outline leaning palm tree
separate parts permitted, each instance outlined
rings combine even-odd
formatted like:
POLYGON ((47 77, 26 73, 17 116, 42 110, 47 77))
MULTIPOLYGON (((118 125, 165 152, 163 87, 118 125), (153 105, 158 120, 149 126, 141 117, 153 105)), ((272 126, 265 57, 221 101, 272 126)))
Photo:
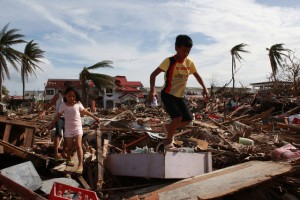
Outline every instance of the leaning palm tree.
POLYGON ((7 63, 7 62, 11 64, 15 69, 15 70, 19 71, 17 65, 21 60, 23 54, 20 52, 12 48, 11 46, 16 44, 25 43, 25 42, 22 38, 25 36, 21 34, 16 33, 20 30, 18 29, 12 29, 8 30, 8 28, 9 24, 6 24, 3 28, 0 33, 0 103, 2 100, 2 86, 5 74, 8 79, 10 79, 9 69, 7 63))
POLYGON ((234 76, 236 72, 236 58, 240 63, 243 58, 240 56, 239 52, 243 52, 248 53, 248 51, 243 49, 245 46, 249 46, 248 45, 244 43, 240 43, 242 44, 239 44, 235 46, 230 50, 232 59, 232 78, 233 86, 232 90, 234 94, 235 86, 235 78, 234 76))
POLYGON ((284 43, 280 43, 278 44, 272 45, 270 49, 268 48, 265 49, 268 51, 269 51, 269 57, 272 70, 272 75, 274 79, 275 83, 276 81, 276 76, 278 69, 278 65, 281 66, 282 66, 281 62, 283 61, 282 55, 287 57, 287 55, 283 53, 285 52, 289 52, 292 50, 283 48, 284 43))
POLYGON ((99 68, 108 67, 112 68, 111 63, 112 65, 112 61, 106 60, 99 62, 89 67, 84 67, 80 74, 80 79, 83 87, 82 100, 83 105, 87 106, 87 90, 89 86, 88 84, 90 80, 94 82, 95 86, 96 87, 100 89, 105 88, 111 88, 115 86, 113 77, 112 77, 108 75, 95 73, 92 73, 88 70, 93 70, 99 68))
POLYGON ((28 76, 30 75, 34 75, 36 78, 36 73, 34 72, 38 69, 42 70, 43 71, 37 64, 41 62, 40 58, 41 59, 44 58, 43 53, 44 55, 44 51, 43 51, 39 48, 38 44, 31 40, 25 47, 24 54, 22 58, 21 75, 23 87, 23 100, 25 97, 25 80, 28 81, 28 76))

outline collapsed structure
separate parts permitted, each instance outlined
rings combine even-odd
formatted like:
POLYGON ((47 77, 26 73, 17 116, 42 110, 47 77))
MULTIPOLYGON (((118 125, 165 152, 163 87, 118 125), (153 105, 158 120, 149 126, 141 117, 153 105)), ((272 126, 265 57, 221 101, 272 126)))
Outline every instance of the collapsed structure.
MULTIPOLYGON (((151 108, 141 104, 117 109, 98 109, 95 113, 101 120, 101 124, 95 124, 93 120, 87 117, 83 117, 84 130, 83 145, 85 153, 84 171, 82 175, 75 174, 76 167, 68 167, 65 163, 54 159, 52 147, 51 134, 45 131, 45 127, 52 118, 52 111, 45 120, 36 119, 37 111, 31 108, 21 108, 14 112, 10 112, 0 119, 0 144, 1 160, 16 158, 12 163, 2 161, 0 181, 2 187, 14 192, 16 196, 37 195, 40 199, 53 197, 51 190, 56 182, 95 192, 99 198, 114 199, 169 199, 173 198, 208 199, 224 198, 247 199, 262 197, 276 199, 298 197, 297 171, 297 161, 300 156, 298 149, 297 135, 299 128, 298 124, 300 105, 296 98, 290 99, 274 99, 264 98, 254 104, 252 97, 239 98, 239 103, 234 109, 226 106, 229 99, 216 98, 209 101, 202 99, 193 99, 194 106, 195 120, 183 130, 178 130, 174 141, 180 152, 164 152, 161 145, 166 137, 161 126, 169 120, 162 107, 151 108), (21 181, 9 181, 11 177, 5 175, 6 169, 23 163, 28 168, 28 161, 30 161, 39 175, 43 179, 38 188, 30 189, 23 185, 19 186, 21 181), (68 183, 71 178, 76 183, 68 183)), ((14 171, 18 175, 18 166, 14 171)), ((78 195, 78 192, 70 195, 78 195)), ((32 180, 27 177, 27 181, 32 180)))

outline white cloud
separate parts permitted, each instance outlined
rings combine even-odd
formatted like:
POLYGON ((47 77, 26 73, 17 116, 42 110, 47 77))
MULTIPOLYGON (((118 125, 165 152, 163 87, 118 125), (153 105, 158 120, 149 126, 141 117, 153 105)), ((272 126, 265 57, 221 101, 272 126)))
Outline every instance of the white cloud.
MULTIPOLYGON (((277 1, 271 1, 277 6, 263 5, 253 0, 230 0, 226 1, 210 0, 145 1, 135 0, 124 1, 118 0, 101 2, 94 0, 84 2, 79 0, 69 1, 61 1, 57 0, 49 1, 43 0, 39 1, 27 0, 10 1, 0 0, 1 4, 5 9, 0 14, 0 25, 4 26, 7 22, 11 22, 10 27, 21 29, 21 33, 25 35, 27 40, 34 39, 45 52, 46 61, 42 66, 45 72, 38 72, 38 79, 32 77, 26 86, 27 90, 41 89, 48 78, 78 78, 80 72, 83 67, 92 65, 102 60, 113 60, 114 69, 100 69, 95 72, 113 75, 125 75, 129 80, 142 82, 145 86, 149 86, 149 78, 150 74, 164 58, 174 54, 174 42, 176 35, 183 33, 191 35, 195 44, 190 55, 207 85, 211 82, 212 77, 221 85, 229 81, 231 77, 231 62, 230 49, 237 44, 244 43, 249 44, 246 48, 250 53, 241 55, 245 60, 236 67, 241 67, 236 75, 237 83, 240 81, 243 85, 258 81, 264 81, 271 71, 266 48, 277 43, 284 43, 286 48, 297 49, 300 44, 298 35, 300 27, 299 3, 291 1, 286 1, 288 6, 283 7, 276 4, 277 1)), ((20 94, 21 84, 20 75, 11 70, 12 80, 3 82, 11 91, 20 94)), ((191 78, 187 86, 198 86, 195 79, 191 78)), ((157 85, 163 85, 162 75, 157 79, 157 85)))

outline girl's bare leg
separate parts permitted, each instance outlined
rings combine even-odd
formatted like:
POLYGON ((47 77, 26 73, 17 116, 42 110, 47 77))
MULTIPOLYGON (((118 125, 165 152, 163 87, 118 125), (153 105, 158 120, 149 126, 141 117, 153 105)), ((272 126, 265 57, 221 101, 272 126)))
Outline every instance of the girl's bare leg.
POLYGON ((70 161, 72 156, 73 142, 73 138, 64 138, 66 139, 67 147, 66 151, 67 155, 67 160, 69 160, 70 161))
POLYGON ((78 135, 76 136, 75 137, 75 146, 77 151, 78 161, 79 161, 78 166, 78 170, 82 170, 83 168, 83 156, 82 141, 82 135, 78 135))

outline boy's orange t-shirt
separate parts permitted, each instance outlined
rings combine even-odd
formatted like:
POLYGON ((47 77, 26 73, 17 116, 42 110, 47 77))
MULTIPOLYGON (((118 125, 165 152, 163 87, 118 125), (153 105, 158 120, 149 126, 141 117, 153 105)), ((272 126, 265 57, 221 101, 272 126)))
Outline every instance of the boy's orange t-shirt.
POLYGON ((197 70, 195 66, 193 61, 189 58, 187 58, 181 63, 180 63, 175 60, 175 62, 171 67, 170 64, 170 58, 166 58, 159 66, 159 68, 163 70, 165 73, 164 77, 165 81, 165 86, 164 84, 165 92, 172 95, 176 97, 183 98, 184 94, 184 90, 185 90, 188 78, 189 75, 194 73, 198 71, 197 70))

